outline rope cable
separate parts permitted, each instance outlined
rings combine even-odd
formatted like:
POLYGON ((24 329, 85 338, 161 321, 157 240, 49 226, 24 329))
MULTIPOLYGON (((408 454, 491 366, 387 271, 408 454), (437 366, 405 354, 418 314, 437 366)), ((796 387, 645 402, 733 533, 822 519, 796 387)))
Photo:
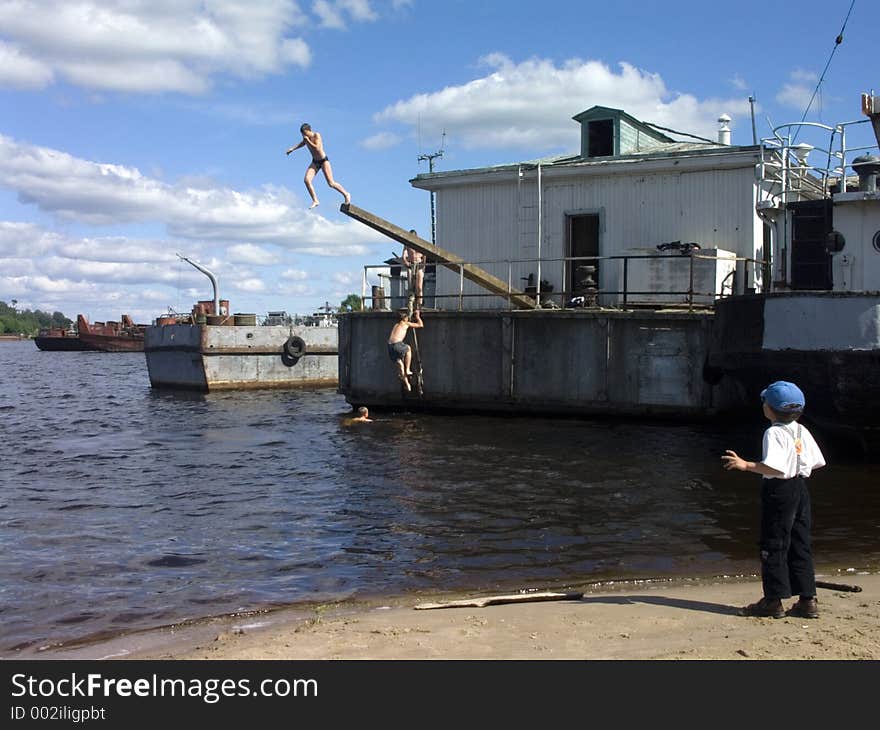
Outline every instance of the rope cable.
POLYGON ((705 138, 695 135, 682 132, 672 129, 668 128, 649 122, 642 122, 646 125, 657 129, 673 133, 679 135, 693 138, 702 141, 714 144, 716 143, 716 141, 705 138))
MULTIPOLYGON (((801 123, 804 122, 815 99, 820 89, 837 49, 843 42, 845 29, 855 4, 855 0, 851 0, 851 4, 844 20, 839 34, 836 36, 834 45, 824 68, 801 119, 801 123)), ((801 128, 798 128, 793 137, 792 144, 796 140, 801 128)))

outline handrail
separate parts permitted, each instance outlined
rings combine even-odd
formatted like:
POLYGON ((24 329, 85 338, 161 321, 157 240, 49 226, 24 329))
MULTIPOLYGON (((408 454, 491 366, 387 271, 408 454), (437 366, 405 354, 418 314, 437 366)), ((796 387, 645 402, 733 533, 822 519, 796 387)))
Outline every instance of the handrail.
MULTIPOLYGON (((566 265, 578 262, 622 261, 622 289, 611 288, 601 289, 598 280, 588 293, 590 298, 598 302, 599 297, 620 297, 624 310, 632 303, 630 298, 635 296, 686 297, 684 302, 676 303, 672 302, 636 303, 638 307, 653 306, 663 309, 686 304, 690 312, 694 309, 696 299, 700 297, 718 299, 733 295, 736 289, 737 264, 742 261, 745 281, 749 280, 750 266, 755 272, 767 262, 751 258, 738 256, 720 256, 704 254, 695 251, 684 254, 622 254, 603 256, 552 257, 539 259, 544 264, 563 263, 562 271, 567 272, 566 265), (684 290, 633 290, 630 286, 630 262, 640 260, 667 260, 688 262, 688 288, 684 290), (733 269, 725 275, 721 285, 721 291, 699 291, 694 289, 695 281, 694 260, 720 261, 733 265, 733 269), (723 292, 729 286, 729 295, 723 292)), ((487 259, 475 261, 463 261, 458 264, 458 290, 451 293, 433 293, 434 300, 458 299, 458 311, 464 310, 464 300, 491 298, 507 299, 507 309, 513 309, 512 296, 515 292, 512 285, 514 265, 538 263, 538 258, 517 258, 513 259, 487 259), (469 265, 507 265, 507 293, 474 292, 464 293, 464 267, 469 265)), ((544 305, 559 298, 563 309, 576 308, 565 305, 574 295, 586 293, 584 289, 561 289, 542 292, 537 281, 534 296, 539 297, 544 305)), ((369 302, 372 306, 377 298, 366 295, 369 271, 376 270, 383 272, 388 269, 387 263, 363 266, 361 303, 364 310, 369 302)), ((383 299, 389 299, 388 294, 383 294, 383 299)), ((383 273, 379 273, 380 277, 388 277, 383 273)), ((401 298, 405 299, 405 294, 401 293, 401 298)))
POLYGON ((817 122, 796 122, 779 125, 773 128, 771 137, 761 139, 761 157, 758 167, 759 178, 764 183, 774 187, 778 186, 778 190, 764 189, 765 196, 762 200, 778 201, 784 203, 805 198, 805 192, 809 191, 815 196, 827 197, 830 192, 830 182, 837 178, 845 181, 848 158, 856 153, 877 149, 877 145, 847 146, 847 131, 856 125, 870 123, 870 119, 859 119, 830 126, 817 122), (803 143, 795 144, 800 131, 806 128, 820 131, 828 134, 827 148, 803 143), (812 153, 818 153, 824 156, 824 165, 808 165, 807 160, 812 153))

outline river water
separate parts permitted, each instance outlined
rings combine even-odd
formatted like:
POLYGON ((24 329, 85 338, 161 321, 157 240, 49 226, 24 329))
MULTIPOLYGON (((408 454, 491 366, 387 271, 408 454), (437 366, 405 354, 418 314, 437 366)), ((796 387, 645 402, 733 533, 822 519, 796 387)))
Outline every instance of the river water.
MULTIPOLYGON (((757 571, 758 477, 722 471, 719 457, 726 447, 759 457, 762 424, 681 424, 382 412, 372 424, 345 425, 348 406, 335 390, 234 392, 202 395, 153 391, 142 353, 42 352, 27 340, 0 344, 0 655, 190 619, 289 604, 401 595, 421 591, 505 591, 522 588, 561 588, 601 579, 752 574, 757 571)), ((880 569, 880 496, 875 465, 829 456, 829 465, 812 476, 816 565, 827 571, 880 569)))

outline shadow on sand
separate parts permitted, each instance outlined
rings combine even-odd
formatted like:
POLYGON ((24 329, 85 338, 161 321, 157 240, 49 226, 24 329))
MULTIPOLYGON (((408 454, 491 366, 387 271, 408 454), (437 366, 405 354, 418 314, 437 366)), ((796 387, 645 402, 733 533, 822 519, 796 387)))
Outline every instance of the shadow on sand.
POLYGON ((597 596, 593 597, 587 596, 581 599, 580 603, 599 603, 619 605, 635 604, 640 603, 659 606, 666 606, 685 610, 696 611, 725 615, 738 615, 739 607, 700 601, 654 596, 630 595, 632 596, 597 596))

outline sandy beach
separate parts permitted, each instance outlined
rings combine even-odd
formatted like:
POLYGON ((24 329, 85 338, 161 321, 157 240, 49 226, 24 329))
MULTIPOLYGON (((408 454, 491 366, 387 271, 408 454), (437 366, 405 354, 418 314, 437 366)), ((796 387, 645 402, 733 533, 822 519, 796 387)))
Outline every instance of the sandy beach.
POLYGON ((820 580, 862 586, 861 593, 819 588, 820 618, 812 620, 792 618, 748 618, 737 615, 737 608, 761 597, 760 581, 756 577, 610 583, 571 588, 585 594, 576 600, 417 610, 416 605, 478 596, 409 596, 387 603, 349 603, 280 610, 262 614, 221 618, 127 635, 96 644, 41 653, 41 658, 142 659, 330 659, 722 659, 731 660, 880 659, 880 574, 819 575, 820 580))

